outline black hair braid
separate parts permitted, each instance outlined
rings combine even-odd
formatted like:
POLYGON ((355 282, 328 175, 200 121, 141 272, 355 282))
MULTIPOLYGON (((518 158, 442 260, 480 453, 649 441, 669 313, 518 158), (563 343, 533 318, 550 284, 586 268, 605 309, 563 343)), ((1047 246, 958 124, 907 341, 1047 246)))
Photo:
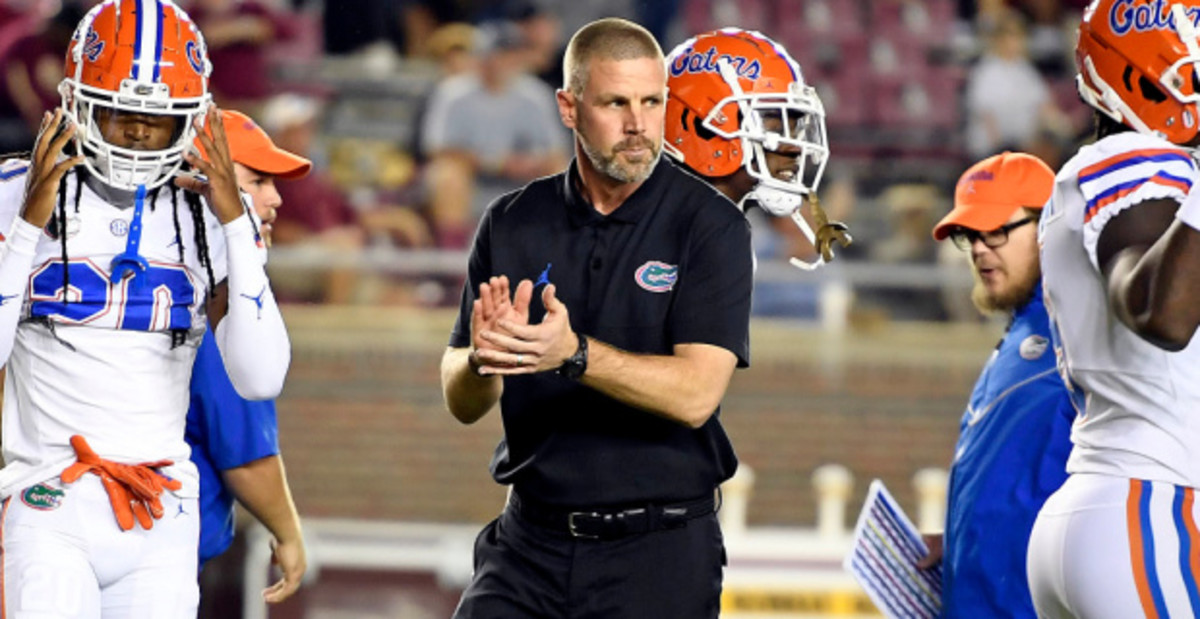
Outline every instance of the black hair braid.
POLYGON ((188 192, 184 194, 192 217, 194 230, 194 239, 197 244, 200 263, 205 267, 209 285, 209 298, 216 298, 215 281, 207 239, 207 234, 203 214, 203 206, 198 195, 192 192, 188 192))
MULTIPOLYGON (((65 175, 60 180, 58 191, 57 216, 58 222, 54 221, 53 215, 50 224, 50 230, 56 230, 58 234, 61 248, 62 272, 62 289, 64 308, 69 302, 69 262, 67 246, 67 227, 66 195, 67 179, 65 175)), ((77 183, 76 192, 76 203, 78 203, 79 188, 77 183)))
POLYGON ((246 211, 249 220, 251 224, 255 239, 262 239, 265 245, 266 241, 262 236, 260 227, 257 221, 257 217, 249 217, 249 208, 244 206, 244 211, 246 211))
POLYGON ((171 186, 172 212, 175 238, 178 248, 179 258, 180 264, 186 264, 184 252, 184 247, 178 212, 178 195, 179 189, 171 186))
POLYGON ((83 188, 84 179, 81 173, 75 173, 76 183, 76 192, 74 198, 74 210, 77 215, 80 210, 81 199, 83 188))

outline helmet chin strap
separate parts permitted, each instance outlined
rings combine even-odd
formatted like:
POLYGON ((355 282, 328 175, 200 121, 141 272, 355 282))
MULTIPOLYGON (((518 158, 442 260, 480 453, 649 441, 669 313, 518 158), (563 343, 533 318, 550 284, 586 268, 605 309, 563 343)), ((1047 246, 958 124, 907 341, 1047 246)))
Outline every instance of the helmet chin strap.
MULTIPOLYGON (((807 222, 798 208, 791 213, 790 217, 815 249, 818 247, 816 236, 808 222, 807 222)), ((818 252, 817 258, 811 262, 802 260, 796 257, 790 257, 789 263, 805 271, 814 271, 826 263, 822 255, 818 252)))
POLYGON ((760 183, 748 194, 746 198, 752 198, 767 212, 776 217, 788 216, 796 212, 803 205, 804 195, 800 193, 787 191, 764 185, 760 183))
POLYGON ((127 234, 127 245, 125 251, 115 256, 112 261, 110 279, 112 283, 117 284, 121 282, 127 274, 131 274, 133 287, 139 288, 145 284, 146 276, 149 267, 148 262, 139 252, 142 229, 142 219, 147 189, 145 185, 139 185, 136 190, 134 201, 134 210, 127 234))

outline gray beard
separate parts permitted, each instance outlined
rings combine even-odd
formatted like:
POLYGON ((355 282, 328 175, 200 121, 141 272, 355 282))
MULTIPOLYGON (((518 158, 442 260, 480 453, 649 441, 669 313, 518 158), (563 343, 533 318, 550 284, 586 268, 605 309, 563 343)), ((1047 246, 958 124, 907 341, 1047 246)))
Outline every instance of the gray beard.
POLYGON ((647 179, 652 173, 656 166, 661 155, 661 149, 654 150, 652 159, 647 162, 644 169, 639 171, 622 167, 618 161, 615 152, 611 157, 607 157, 598 151, 593 149, 585 140, 580 140, 582 149, 594 168, 603 174, 621 183, 638 183, 647 179))

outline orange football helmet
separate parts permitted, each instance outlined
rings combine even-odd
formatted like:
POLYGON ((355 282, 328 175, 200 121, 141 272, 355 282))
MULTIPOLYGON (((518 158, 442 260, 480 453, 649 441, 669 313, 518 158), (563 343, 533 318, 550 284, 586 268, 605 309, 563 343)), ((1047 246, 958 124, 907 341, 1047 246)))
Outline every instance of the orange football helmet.
POLYGON ((203 118, 210 101, 207 82, 212 69, 202 35, 188 15, 169 0, 107 0, 91 9, 77 27, 66 55, 65 78, 60 86, 63 108, 77 127, 75 143, 89 171, 113 187, 128 190, 157 187, 167 182, 183 164, 182 153, 195 139, 194 119, 203 118), (120 147, 105 140, 96 116, 98 108, 107 108, 116 112, 173 116, 178 119, 169 147, 159 150, 140 150, 120 147))
POLYGON ((803 196, 816 191, 828 159, 824 109, 814 89, 805 83, 799 66, 782 47, 758 32, 727 28, 699 35, 677 46, 667 57, 668 89, 664 150, 706 178, 728 176, 743 167, 759 182, 747 197, 755 199, 765 211, 777 216, 792 215, 803 203, 803 196), (764 153, 782 149, 797 152, 798 168, 787 178, 772 177, 764 153))
POLYGON ((1080 27, 1076 53, 1078 68, 1077 85, 1082 99, 1105 115, 1142 133, 1156 135, 1180 146, 1193 142, 1200 131, 1200 116, 1197 104, 1200 100, 1200 47, 1196 25, 1200 15, 1200 1, 1136 0, 1095 0, 1085 9, 1080 27))

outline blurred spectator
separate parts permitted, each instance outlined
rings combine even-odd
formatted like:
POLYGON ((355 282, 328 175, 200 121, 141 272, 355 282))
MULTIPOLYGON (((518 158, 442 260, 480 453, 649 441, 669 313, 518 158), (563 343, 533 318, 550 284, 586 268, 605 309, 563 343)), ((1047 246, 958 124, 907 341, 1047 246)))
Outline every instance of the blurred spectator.
MULTIPOLYGON (((282 200, 289 207, 279 210, 273 231, 274 243, 281 247, 303 247, 314 251, 353 252, 361 250, 367 238, 366 230, 359 223, 356 211, 344 194, 332 183, 324 170, 315 168, 308 176, 277 186, 282 200)), ((284 94, 271 99, 263 106, 260 124, 280 148, 307 157, 311 154, 321 108, 313 100, 296 95, 284 94)), ((292 301, 347 303, 352 299, 358 282, 356 273, 350 268, 331 268, 323 278, 313 278, 310 273, 295 273, 283 271, 273 263, 270 267, 272 280, 281 299, 292 301)))
POLYGON ((0 90, 0 127, 0 153, 30 150, 44 112, 59 106, 61 99, 57 89, 63 77, 63 59, 75 27, 84 14, 84 8, 75 2, 67 2, 49 19, 40 13, 43 8, 37 3, 20 18, 12 14, 12 22, 0 22, 0 71, 3 75, 0 90))
POLYGON ((439 74, 444 78, 475 71, 477 68, 473 51, 476 29, 469 24, 461 22, 452 22, 438 27, 429 37, 427 49, 429 55, 438 65, 439 74))
POLYGON ((563 34, 573 32, 593 20, 605 17, 619 17, 629 19, 650 29, 664 49, 672 49, 656 28, 666 14, 674 14, 675 0, 638 0, 636 7, 634 0, 506 0, 501 5, 505 10, 496 17, 516 22, 526 38, 531 62, 530 71, 553 89, 562 88, 562 62, 567 42, 563 34), (641 19, 647 16, 657 21, 652 24, 641 19))
MULTIPOLYGON (((425 247, 432 244, 432 236, 426 223, 413 209, 400 205, 380 204, 369 188, 363 188, 357 204, 335 184, 326 170, 316 166, 308 176, 278 186, 281 197, 288 208, 280 210, 273 231, 274 242, 280 246, 290 246, 318 252, 342 254, 361 251, 372 239, 402 247, 425 247)), ((294 94, 282 94, 268 100, 263 108, 261 125, 280 148, 308 156, 312 154, 321 113, 319 104, 312 99, 294 94)), ((312 278, 309 273, 288 273, 277 264, 272 272, 273 282, 279 279, 279 288, 288 300, 348 303, 359 301, 366 288, 377 289, 376 281, 364 282, 364 276, 352 268, 330 268, 323 278, 312 278)))
POLYGON ((510 7, 507 17, 515 22, 520 29, 526 43, 528 70, 552 88, 557 90, 562 84, 562 64, 565 41, 559 17, 536 0, 519 0, 510 7))
POLYGON ((187 10, 204 35, 213 69, 209 87, 218 106, 242 110, 255 118, 263 102, 271 93, 271 76, 268 61, 268 47, 274 41, 294 36, 286 21, 277 17, 271 9, 253 0, 195 0, 187 10))
POLYGON ((336 1, 326 0, 323 4, 324 46, 326 53, 333 55, 352 54, 380 43, 385 43, 398 54, 411 57, 425 56, 429 53, 430 37, 441 25, 458 22, 471 23, 480 13, 485 2, 481 0, 340 0, 336 1))
MULTIPOLYGON (((427 50, 431 59, 436 63, 439 81, 447 81, 455 76, 467 74, 478 74, 479 68, 474 49, 478 31, 474 26, 461 22, 453 22, 438 27, 429 37, 427 50)), ((426 155, 422 147, 422 129, 425 125, 427 114, 436 89, 431 89, 420 101, 414 114, 412 138, 406 146, 419 163, 425 163, 426 155)))
POLYGON ((340 0, 336 2, 327 0, 322 3, 323 9, 322 17, 324 45, 325 53, 333 55, 349 54, 380 40, 392 40, 395 36, 396 25, 400 23, 400 10, 408 3, 389 0, 340 0))
POLYGON ((1010 10, 1004 10, 997 15, 995 25, 986 34, 986 51, 969 71, 966 96, 967 128, 966 142, 968 153, 972 158, 981 159, 1004 150, 1027 151, 1044 130, 1068 139, 1073 132, 1071 122, 1058 107, 1045 80, 1038 72, 1028 57, 1026 27, 1020 15, 1010 10))
POLYGON ((442 79, 431 95, 421 131, 422 153, 429 159, 426 171, 430 217, 439 246, 451 248, 465 247, 478 218, 491 200, 538 177, 554 173, 566 164, 567 137, 559 122, 553 90, 527 73, 527 50, 521 30, 509 21, 480 26, 475 48, 481 70, 442 79))
POLYGON ((989 32, 1003 17, 1004 13, 1015 10, 1026 16, 1030 24, 1030 56, 1036 66, 1050 78, 1073 77, 1073 34, 1078 22, 1079 13, 1084 9, 1090 0, 958 0, 958 15, 963 21, 972 23, 978 32, 989 32))
MULTIPOLYGON (((928 232, 942 213, 946 211, 946 199, 937 185, 921 183, 903 183, 890 186, 878 198, 886 211, 890 225, 890 235, 869 248, 869 259, 882 264, 907 264, 936 265, 938 261, 938 249, 928 232)), ((856 296, 864 307, 880 311, 895 320, 943 320, 947 317, 940 291, 935 288, 915 288, 888 286, 862 288, 856 296)))
MULTIPOLYGON (((1076 73, 1071 59, 1073 52, 1073 41, 1069 40, 1065 23, 1066 9, 1060 0, 1022 0, 1019 8, 1030 18, 1029 46, 1030 58, 1039 71, 1048 77, 1057 78, 1076 73)), ((1072 25, 1078 24, 1078 16, 1073 16, 1072 25)))

